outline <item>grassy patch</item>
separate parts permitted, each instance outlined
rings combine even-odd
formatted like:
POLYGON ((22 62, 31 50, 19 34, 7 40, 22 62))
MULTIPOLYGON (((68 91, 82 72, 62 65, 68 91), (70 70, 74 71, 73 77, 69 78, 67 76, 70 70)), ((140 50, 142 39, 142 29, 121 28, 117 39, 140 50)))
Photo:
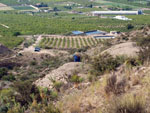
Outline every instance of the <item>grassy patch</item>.
POLYGON ((9 37, 5 36, 7 37, 0 37, 0 43, 4 45, 9 48, 17 47, 19 45, 24 41, 24 38, 20 37, 16 37, 8 36, 9 37))

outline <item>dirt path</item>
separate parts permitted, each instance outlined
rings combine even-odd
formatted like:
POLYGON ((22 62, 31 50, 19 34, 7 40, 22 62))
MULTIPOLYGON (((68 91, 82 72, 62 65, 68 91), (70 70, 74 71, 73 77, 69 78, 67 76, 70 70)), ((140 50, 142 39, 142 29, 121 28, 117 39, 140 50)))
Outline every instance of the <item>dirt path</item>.
MULTIPOLYGON (((42 54, 48 54, 52 56, 56 56, 60 54, 58 53, 68 54, 68 52, 62 51, 57 51, 56 53, 56 50, 51 49, 47 50, 49 49, 41 49, 40 52, 36 52, 34 51, 35 47, 39 44, 43 37, 42 35, 39 35, 34 44, 27 48, 25 48, 21 51, 18 53, 31 52, 29 53, 42 54)), ((52 43, 52 45, 53 45, 53 44, 52 43)))
MULTIPOLYGON (((25 48, 21 51, 18 53, 29 52, 33 53, 34 52, 35 54, 34 50, 35 48, 39 43, 42 39, 43 38, 42 35, 39 35, 34 44, 30 46, 27 48, 25 48)), ((55 56, 55 54, 48 50, 42 50, 39 52, 35 52, 38 54, 43 54, 44 53, 49 54, 53 56, 55 56)))

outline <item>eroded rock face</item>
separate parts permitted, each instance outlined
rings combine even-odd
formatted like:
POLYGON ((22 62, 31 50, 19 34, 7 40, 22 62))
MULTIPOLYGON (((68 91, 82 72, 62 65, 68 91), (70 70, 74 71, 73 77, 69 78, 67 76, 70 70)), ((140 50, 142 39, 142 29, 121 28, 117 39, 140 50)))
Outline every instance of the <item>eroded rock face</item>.
POLYGON ((59 81, 65 84, 69 83, 67 82, 68 78, 74 74, 75 73, 81 72, 84 71, 84 67, 83 66, 84 64, 80 62, 69 62, 71 63, 67 63, 57 69, 52 71, 43 78, 38 79, 35 83, 37 86, 44 87, 51 89, 53 88, 53 84, 52 80, 59 81))

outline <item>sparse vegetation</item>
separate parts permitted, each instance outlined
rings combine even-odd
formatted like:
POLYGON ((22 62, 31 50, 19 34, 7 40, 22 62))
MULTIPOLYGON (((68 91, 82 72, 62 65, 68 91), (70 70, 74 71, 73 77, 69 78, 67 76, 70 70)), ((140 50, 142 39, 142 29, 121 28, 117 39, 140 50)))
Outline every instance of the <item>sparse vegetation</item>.
POLYGON ((6 68, 0 68, 0 79, 4 76, 8 74, 8 69, 6 68))
POLYGON ((150 42, 149 44, 150 41, 150 37, 142 37, 133 39, 134 40, 137 42, 137 46, 138 45, 140 49, 139 54, 139 58, 142 63, 147 62, 149 62, 150 58, 150 51, 149 53, 150 49, 150 42))
POLYGON ((129 94, 131 95, 127 95, 120 97, 117 98, 116 96, 116 98, 112 100, 112 104, 111 102, 107 112, 110 113, 147 113, 146 110, 145 106, 145 102, 144 98, 140 96, 133 95, 129 94))
POLYGON ((94 73, 99 75, 102 74, 107 71, 110 72, 108 71, 114 70, 122 63, 124 62, 119 62, 121 61, 117 60, 117 58, 113 58, 112 56, 107 53, 102 54, 104 55, 95 56, 97 57, 93 58, 91 64, 92 64, 92 68, 95 69, 93 71, 94 73))
POLYGON ((111 76, 106 79, 106 83, 105 90, 106 94, 108 94, 108 96, 111 92, 116 95, 119 94, 124 93, 125 92, 126 80, 127 79, 123 78, 119 81, 117 80, 117 76, 115 75, 113 75, 111 76))
POLYGON ((73 75, 72 77, 71 75, 70 81, 74 83, 79 83, 83 81, 84 79, 81 77, 77 75, 73 75))
MULTIPOLYGON (((0 10, 5 10, 0 12, 0 44, 1 44, 9 48, 11 54, 0 54, 0 113, 71 113, 150 113, 149 93, 150 94, 149 88, 150 80, 149 74, 150 72, 149 64, 150 60, 150 26, 147 25, 150 24, 150 17, 148 9, 150 5, 149 1, 127 0, 17 0, 0 0, 0 10), (125 15, 133 21, 126 21, 114 19, 112 15, 99 17, 95 16, 91 16, 90 11, 117 10, 136 10, 142 8, 146 10, 144 15, 125 15), (114 39, 97 39, 92 36, 86 36, 86 34, 73 36, 72 31, 80 31, 87 32, 88 31, 97 30, 109 32, 112 31, 117 31, 121 33, 114 39), (111 49, 123 42, 128 43, 132 42, 135 49, 140 51, 135 53, 135 57, 131 57, 127 55, 118 56, 114 55, 111 49), (79 54, 82 62, 74 62, 73 57, 74 54, 79 54), (34 51, 35 46, 41 48, 41 51, 37 52, 34 51), (38 7, 40 9, 32 8, 31 5, 38 7), (11 11, 5 11, 10 8, 11 11), (108 50, 108 54, 104 52, 108 50), (109 50, 111 51, 109 55, 109 50)), ((126 53, 125 49, 119 53, 126 53)), ((119 46, 121 49, 125 47, 119 46)), ((130 53, 130 49, 126 50, 130 53)))

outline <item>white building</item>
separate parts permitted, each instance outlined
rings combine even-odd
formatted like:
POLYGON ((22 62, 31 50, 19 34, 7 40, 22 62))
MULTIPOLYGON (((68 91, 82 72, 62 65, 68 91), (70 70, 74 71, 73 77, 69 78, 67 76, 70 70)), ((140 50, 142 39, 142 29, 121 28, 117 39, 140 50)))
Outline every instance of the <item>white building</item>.
POLYGON ((93 11, 90 13, 94 16, 107 15, 141 15, 142 13, 142 11, 140 10, 138 11, 93 11))
POLYGON ((133 20, 131 19, 130 19, 124 16, 114 16, 116 17, 112 17, 115 19, 128 21, 129 20, 133 20))

